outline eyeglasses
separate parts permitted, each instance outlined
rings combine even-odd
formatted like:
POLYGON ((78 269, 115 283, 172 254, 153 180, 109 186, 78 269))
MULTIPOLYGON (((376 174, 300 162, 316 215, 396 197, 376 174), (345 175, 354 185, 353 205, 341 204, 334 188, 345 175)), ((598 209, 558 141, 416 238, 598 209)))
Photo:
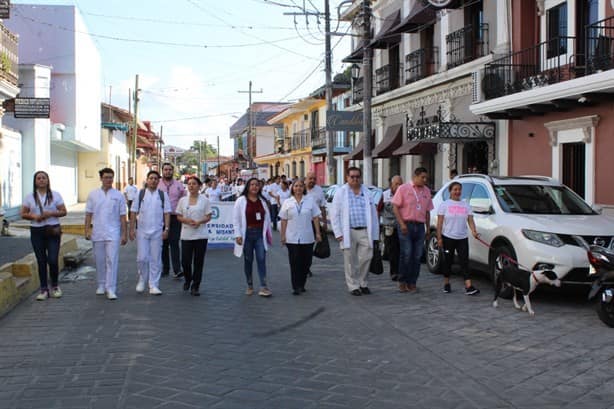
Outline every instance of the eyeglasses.
POLYGON ((351 179, 359 179, 362 177, 359 175, 349 175, 348 177, 351 179))

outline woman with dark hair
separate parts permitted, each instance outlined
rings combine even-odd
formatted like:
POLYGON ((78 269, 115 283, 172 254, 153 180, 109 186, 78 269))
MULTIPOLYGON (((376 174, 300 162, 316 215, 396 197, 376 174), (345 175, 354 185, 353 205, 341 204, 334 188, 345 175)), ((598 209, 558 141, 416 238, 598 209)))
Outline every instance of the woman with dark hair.
POLYGON ((265 254, 271 242, 271 220, 267 202, 262 195, 262 186, 257 178, 251 178, 247 181, 246 186, 241 195, 235 202, 233 213, 233 219, 237 246, 241 246, 244 259, 244 268, 247 284, 246 296, 254 294, 252 275, 253 259, 255 252, 261 289, 257 293, 263 297, 270 297, 272 293, 266 283, 266 265, 265 254))
POLYGON ((281 224, 281 243, 287 245, 291 276, 291 281, 294 295, 300 295, 301 292, 305 292, 305 285, 313 253, 313 247, 314 241, 321 241, 319 218, 321 211, 310 195, 306 195, 305 181, 301 178, 292 184, 292 197, 284 201, 280 212, 281 224))
POLYGON ((59 298, 63 295, 58 283, 59 271, 58 261, 61 238, 60 217, 66 216, 67 212, 62 196, 56 191, 51 191, 49 176, 45 171, 37 171, 33 178, 33 192, 25 197, 21 210, 21 218, 31 221, 31 242, 37 260, 40 283, 40 292, 36 298, 40 302, 50 297, 59 298), (51 280, 51 294, 48 285, 48 269, 51 280))
POLYGON ((186 291, 191 290, 192 296, 200 296, 199 288, 201 283, 204 262, 208 239, 208 233, 206 225, 211 219, 211 207, 209 199, 206 196, 199 193, 202 186, 202 183, 198 177, 192 175, 187 182, 188 196, 185 196, 180 199, 177 206, 177 218, 182 225, 181 232, 181 255, 185 280, 183 288, 186 291))
POLYGON ((444 256, 443 261, 444 287, 443 289, 444 293, 451 293, 451 288, 449 279, 451 271, 451 267, 454 260, 455 252, 458 253, 459 261, 465 284, 465 295, 477 295, 480 291, 472 286, 468 270, 469 259, 468 236, 468 225, 473 235, 476 239, 479 235, 476 229, 471 208, 466 202, 461 200, 462 186, 459 182, 452 182, 448 188, 450 195, 449 199, 440 204, 438 210, 437 233, 437 239, 439 248, 443 249, 444 256))

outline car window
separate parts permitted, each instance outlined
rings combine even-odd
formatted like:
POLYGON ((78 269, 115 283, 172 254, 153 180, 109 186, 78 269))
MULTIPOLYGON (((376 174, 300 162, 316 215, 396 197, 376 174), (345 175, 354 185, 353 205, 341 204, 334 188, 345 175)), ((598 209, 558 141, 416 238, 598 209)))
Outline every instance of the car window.
POLYGON ((450 185, 446 185, 441 189, 442 193, 441 198, 442 196, 442 201, 444 201, 448 200, 450 196, 450 191, 449 193, 448 186, 450 185))
POLYGON ((475 184, 475 185, 472 191, 471 196, 469 200, 469 205, 472 207, 477 207, 483 209, 489 209, 492 203, 487 189, 484 185, 480 184, 475 184))
POLYGON ((541 214, 551 214, 586 215, 595 214, 591 207, 576 194, 564 186, 536 185, 498 185, 495 189, 497 199, 505 212, 518 213, 541 214))
POLYGON ((473 183, 465 182, 467 183, 462 183, 462 187, 461 200, 463 200, 467 202, 473 191, 476 185, 477 184, 473 183))

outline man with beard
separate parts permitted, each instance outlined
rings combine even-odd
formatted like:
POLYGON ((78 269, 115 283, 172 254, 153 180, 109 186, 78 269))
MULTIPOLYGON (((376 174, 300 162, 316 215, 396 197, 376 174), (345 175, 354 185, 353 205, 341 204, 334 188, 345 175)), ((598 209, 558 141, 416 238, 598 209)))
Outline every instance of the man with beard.
POLYGON ((184 185, 180 182, 174 179, 174 166, 169 162, 162 164, 162 178, 158 185, 158 189, 163 192, 166 192, 169 198, 171 209, 170 224, 167 238, 163 240, 162 255, 162 261, 163 265, 162 276, 167 276, 170 271, 171 259, 175 280, 183 276, 181 269, 179 243, 181 228, 181 224, 177 219, 176 209, 179 199, 186 194, 184 185))

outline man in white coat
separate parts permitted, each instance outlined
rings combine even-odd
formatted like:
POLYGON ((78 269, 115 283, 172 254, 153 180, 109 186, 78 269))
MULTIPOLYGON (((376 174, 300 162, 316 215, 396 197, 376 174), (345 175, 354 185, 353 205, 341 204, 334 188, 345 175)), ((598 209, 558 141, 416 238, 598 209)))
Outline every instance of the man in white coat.
POLYGON ((159 285, 162 269, 162 262, 161 255, 163 242, 168 236, 170 225, 171 204, 168 194, 158 189, 160 177, 158 171, 152 170, 147 173, 146 189, 141 190, 137 199, 133 202, 130 217, 130 240, 137 240, 137 250, 138 280, 136 291, 141 294, 148 284, 150 295, 162 295, 159 285), (136 222, 138 214, 138 229, 136 229, 136 222))
POLYGON ((335 194, 332 204, 331 221, 335 237, 340 244, 344 257, 344 264, 346 284, 351 294, 357 296, 371 293, 367 284, 367 276, 371 259, 373 254, 373 242, 379 238, 379 226, 376 206, 368 190, 361 183, 361 170, 356 167, 349 167, 346 174, 346 183, 335 194))
POLYGON ((119 246, 127 243, 126 214, 126 204, 125 199, 121 192, 113 188, 114 172, 111 168, 104 168, 99 171, 102 187, 94 190, 88 195, 85 212, 85 238, 92 241, 97 273, 97 295, 106 295, 109 300, 117 299, 116 291, 119 255, 119 246))

